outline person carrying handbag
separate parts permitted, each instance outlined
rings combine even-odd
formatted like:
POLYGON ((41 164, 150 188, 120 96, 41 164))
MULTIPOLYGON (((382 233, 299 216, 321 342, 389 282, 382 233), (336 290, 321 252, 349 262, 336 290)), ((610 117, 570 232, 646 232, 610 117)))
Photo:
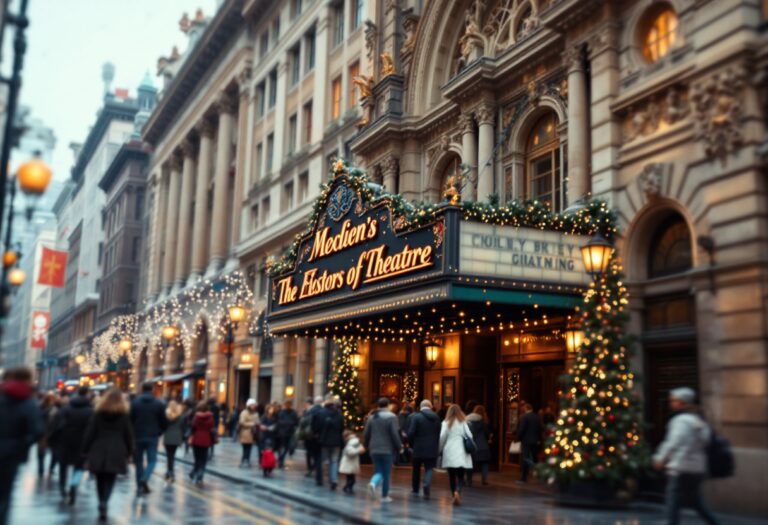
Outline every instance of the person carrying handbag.
POLYGON ((260 424, 260 419, 256 409, 257 402, 253 399, 248 399, 246 403, 246 408, 239 414, 237 429, 238 439, 242 447, 242 454, 240 467, 251 467, 251 453, 253 445, 257 438, 258 434, 258 428, 260 424))
POLYGON ((441 423, 440 442, 439 448, 442 455, 442 467, 448 470, 450 487, 453 498, 453 505, 461 505, 461 494, 464 484, 465 470, 471 470, 473 466, 471 453, 477 449, 472 437, 472 433, 466 421, 466 417, 458 405, 454 404, 448 409, 445 420, 441 423))

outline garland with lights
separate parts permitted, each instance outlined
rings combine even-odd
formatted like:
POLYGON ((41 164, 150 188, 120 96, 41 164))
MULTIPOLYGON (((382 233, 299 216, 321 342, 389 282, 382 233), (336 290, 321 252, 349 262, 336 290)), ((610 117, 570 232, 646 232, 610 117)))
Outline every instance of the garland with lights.
POLYGON ((336 350, 333 361, 331 375, 327 384, 328 390, 340 400, 346 428, 355 431, 363 430, 363 404, 357 370, 352 366, 350 356, 356 350, 358 345, 357 340, 350 338, 342 338, 336 342, 336 350))
POLYGON ((412 370, 405 372, 403 387, 404 395, 404 402, 412 405, 416 402, 416 398, 418 394, 418 377, 416 372, 412 370))
POLYGON ((567 484, 576 480, 587 480, 605 483, 614 488, 624 488, 629 480, 637 479, 648 464, 648 449, 642 438, 642 423, 641 404, 633 389, 635 378, 630 366, 630 338, 626 332, 628 292, 622 280, 622 270, 619 262, 614 259, 608 272, 597 279, 586 292, 580 316, 584 339, 575 356, 573 366, 563 378, 564 389, 560 397, 560 412, 551 436, 547 439, 545 449, 547 461, 539 466, 541 474, 551 483, 567 484))

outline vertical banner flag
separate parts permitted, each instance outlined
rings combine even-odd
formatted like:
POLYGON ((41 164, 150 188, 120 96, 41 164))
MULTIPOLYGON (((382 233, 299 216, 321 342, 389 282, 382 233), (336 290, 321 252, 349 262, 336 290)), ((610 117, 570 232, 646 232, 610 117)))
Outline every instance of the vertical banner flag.
POLYGON ((66 251, 58 251, 43 247, 42 252, 42 259, 40 268, 40 272, 38 280, 38 284, 47 285, 54 287, 63 287, 68 254, 66 251))
POLYGON ((30 346, 31 348, 44 349, 47 343, 47 337, 50 319, 50 313, 46 311, 32 311, 32 320, 30 346))

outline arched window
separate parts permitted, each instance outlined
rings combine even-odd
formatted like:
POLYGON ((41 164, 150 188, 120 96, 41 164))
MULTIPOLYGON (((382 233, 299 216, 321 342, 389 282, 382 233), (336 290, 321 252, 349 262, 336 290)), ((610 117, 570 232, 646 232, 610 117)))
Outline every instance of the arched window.
MULTIPOLYGON (((440 182, 438 200, 439 201, 443 200, 443 194, 450 178, 455 176, 458 177, 461 173, 461 158, 457 155, 452 155, 450 159, 445 164, 440 175, 440 182)), ((456 188, 461 191, 460 187, 456 188)))
POLYGON ((677 16, 673 9, 665 4, 661 4, 661 6, 651 10, 646 14, 645 21, 640 27, 640 37, 643 55, 648 62, 653 63, 667 55, 672 47, 677 37, 678 21, 677 16))
POLYGON ((526 194, 527 198, 539 200, 549 205, 553 211, 560 211, 563 207, 563 195, 560 150, 557 129, 557 119, 554 112, 548 112, 535 123, 529 136, 526 147, 526 194))
POLYGON ((686 271, 692 267, 691 239, 690 232, 687 224, 681 216, 675 214, 669 216, 657 229, 652 239, 649 252, 648 274, 649 278, 665 276, 686 271))

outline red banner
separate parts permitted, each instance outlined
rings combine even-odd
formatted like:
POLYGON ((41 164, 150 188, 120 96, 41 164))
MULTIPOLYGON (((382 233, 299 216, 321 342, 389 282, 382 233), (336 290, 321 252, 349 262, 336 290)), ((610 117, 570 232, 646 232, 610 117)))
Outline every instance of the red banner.
POLYGON ((50 320, 50 313, 46 311, 33 311, 32 316, 30 346, 32 348, 44 349, 47 343, 47 338, 50 320))
POLYGON ((58 251, 43 247, 42 252, 42 259, 40 268, 40 272, 38 280, 38 284, 47 285, 54 287, 63 287, 65 279, 65 272, 68 254, 66 251, 58 251))

